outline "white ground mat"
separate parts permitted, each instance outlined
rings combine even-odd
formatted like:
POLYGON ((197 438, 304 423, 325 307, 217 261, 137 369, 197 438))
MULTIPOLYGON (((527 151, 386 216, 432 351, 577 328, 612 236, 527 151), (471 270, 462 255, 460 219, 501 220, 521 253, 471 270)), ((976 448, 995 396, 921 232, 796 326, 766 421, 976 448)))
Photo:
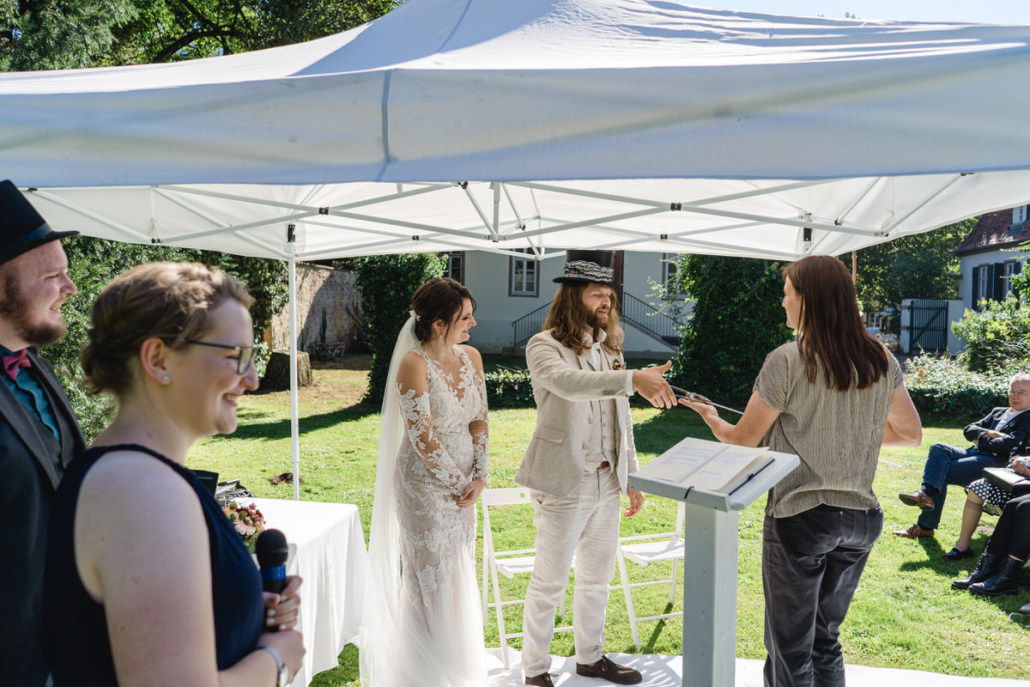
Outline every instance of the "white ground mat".
MULTIPOLYGON (((1027 687, 1027 681, 1013 679, 957 677, 920 671, 858 666, 846 666, 847 687, 1027 687)), ((678 656, 607 654, 615 662, 637 668, 643 675, 642 687, 681 687, 681 682, 682 657, 678 656)), ((499 649, 487 649, 490 687, 520 687, 524 684, 519 652, 510 650, 511 666, 509 670, 504 669, 499 649)), ((553 678, 556 687, 604 687, 611 683, 598 679, 578 676, 575 672, 575 658, 552 657, 551 673, 557 674, 553 678)), ((762 687, 762 660, 737 659, 735 669, 735 687, 762 687)))

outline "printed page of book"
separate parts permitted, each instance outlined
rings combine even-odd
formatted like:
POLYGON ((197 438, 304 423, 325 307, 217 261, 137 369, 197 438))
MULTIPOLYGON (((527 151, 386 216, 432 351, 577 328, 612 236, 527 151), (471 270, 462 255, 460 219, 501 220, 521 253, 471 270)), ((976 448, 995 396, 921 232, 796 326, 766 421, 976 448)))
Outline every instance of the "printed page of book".
POLYGON ((641 474, 651 479, 660 480, 675 483, 682 483, 691 475, 724 449, 724 445, 714 442, 688 437, 678 443, 655 459, 643 469, 641 474))
POLYGON ((734 446, 727 446, 725 449, 686 480, 686 485, 705 491, 721 493, 729 493, 775 459, 765 449, 734 446))
POLYGON ((641 470, 641 476, 716 493, 728 493, 774 460, 768 449, 741 447, 688 437, 675 445, 641 470))

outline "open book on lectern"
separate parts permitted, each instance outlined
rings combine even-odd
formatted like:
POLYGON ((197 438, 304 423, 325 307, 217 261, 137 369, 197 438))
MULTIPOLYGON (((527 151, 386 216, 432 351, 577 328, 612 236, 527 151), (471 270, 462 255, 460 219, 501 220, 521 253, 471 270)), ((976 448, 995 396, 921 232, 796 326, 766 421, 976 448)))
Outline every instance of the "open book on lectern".
POLYGON ((640 470, 637 474, 652 480, 666 482, 711 493, 729 494, 775 460, 774 455, 766 448, 750 448, 688 437, 678 443, 640 470))

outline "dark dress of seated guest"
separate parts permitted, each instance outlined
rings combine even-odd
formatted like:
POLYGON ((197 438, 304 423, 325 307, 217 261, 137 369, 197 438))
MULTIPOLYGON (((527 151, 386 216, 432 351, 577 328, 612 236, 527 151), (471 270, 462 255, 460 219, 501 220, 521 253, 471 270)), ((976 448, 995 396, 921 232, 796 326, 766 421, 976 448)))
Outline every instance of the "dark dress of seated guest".
POLYGON ((1030 493, 1009 499, 1005 504, 994 531, 978 561, 975 569, 967 578, 953 581, 951 586, 955 589, 964 589, 981 596, 997 596, 1003 594, 1016 594, 1023 579, 1023 568, 1030 553, 1030 493))
POLYGON ((245 391, 257 388, 249 294, 240 282, 196 263, 155 263, 139 266, 111 282, 93 307, 92 326, 80 359, 92 392, 111 391, 118 400, 118 416, 65 475, 51 519, 44 587, 44 649, 56 683, 62 687, 94 685, 204 687, 229 684, 262 687, 283 684, 297 672, 304 652, 302 638, 295 630, 299 580, 292 579, 282 595, 262 595, 260 576, 247 550, 208 490, 183 466, 187 451, 198 438, 236 430, 236 405, 245 391), (282 631, 264 632, 269 623, 282 631))

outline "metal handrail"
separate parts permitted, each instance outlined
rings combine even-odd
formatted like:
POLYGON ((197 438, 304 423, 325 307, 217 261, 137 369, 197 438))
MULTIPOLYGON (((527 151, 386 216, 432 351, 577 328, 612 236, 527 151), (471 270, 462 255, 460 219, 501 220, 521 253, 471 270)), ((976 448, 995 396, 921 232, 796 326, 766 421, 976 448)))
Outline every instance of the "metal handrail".
POLYGON ((512 326, 514 329, 514 337, 513 346, 517 347, 542 330, 542 326, 545 321, 549 311, 550 303, 545 303, 527 314, 513 321, 512 326))
POLYGON ((684 325, 666 314, 659 309, 637 297, 627 292, 623 292, 620 313, 621 318, 636 325, 642 329, 667 342, 672 343, 679 341, 679 329, 684 325))

